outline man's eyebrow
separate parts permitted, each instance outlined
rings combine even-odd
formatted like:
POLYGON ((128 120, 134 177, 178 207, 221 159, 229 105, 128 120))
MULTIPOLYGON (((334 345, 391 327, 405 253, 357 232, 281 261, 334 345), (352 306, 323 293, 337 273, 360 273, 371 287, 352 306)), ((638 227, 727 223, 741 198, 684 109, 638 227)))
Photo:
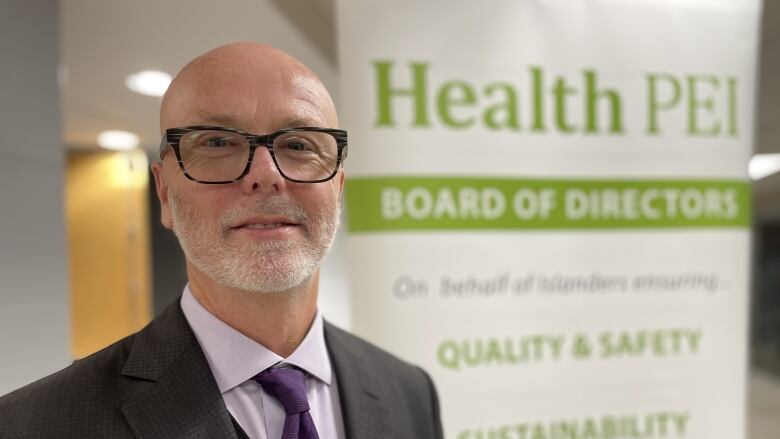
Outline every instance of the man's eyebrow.
POLYGON ((223 126, 234 127, 236 122, 232 117, 227 115, 215 113, 206 112, 202 112, 199 114, 199 118, 210 123, 217 125, 223 126))
POLYGON ((284 127, 288 128, 311 127, 316 127, 320 124, 311 119, 303 118, 299 119, 294 119, 286 121, 284 127))
MULTIPOLYGON (((220 113, 204 112, 200 112, 198 116, 201 120, 218 125, 235 127, 237 122, 233 117, 220 113)), ((319 126, 320 123, 310 118, 296 118, 285 121, 282 127, 287 128, 293 128, 310 126, 319 126)))

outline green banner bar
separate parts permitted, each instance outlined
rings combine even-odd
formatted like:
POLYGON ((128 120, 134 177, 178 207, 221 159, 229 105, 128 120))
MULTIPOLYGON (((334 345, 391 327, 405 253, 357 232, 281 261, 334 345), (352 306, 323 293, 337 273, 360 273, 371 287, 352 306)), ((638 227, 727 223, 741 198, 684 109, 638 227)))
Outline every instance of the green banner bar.
POLYGON ((684 228, 742 228, 750 226, 750 182, 738 180, 559 180, 453 177, 406 177, 348 178, 346 193, 349 228, 351 232, 365 232, 413 230, 562 229, 684 228))

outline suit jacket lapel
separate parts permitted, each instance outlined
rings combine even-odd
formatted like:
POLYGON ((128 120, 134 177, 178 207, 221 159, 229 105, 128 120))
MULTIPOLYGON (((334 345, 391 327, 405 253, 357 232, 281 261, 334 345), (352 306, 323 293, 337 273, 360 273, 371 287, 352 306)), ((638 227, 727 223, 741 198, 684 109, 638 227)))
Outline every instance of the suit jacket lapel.
POLYGON ((236 433, 206 359, 180 308, 178 301, 137 335, 121 374, 139 381, 138 385, 142 388, 137 396, 122 404, 122 412, 138 439, 159 439, 175 437, 202 438, 237 438, 236 433))
POLYGON ((382 399, 384 391, 384 384, 381 378, 371 370, 366 357, 356 350, 356 346, 344 337, 352 337, 325 321, 324 331, 328 349, 335 372, 346 435, 348 439, 367 439, 387 437, 395 437, 390 432, 394 426, 388 422, 390 411, 382 399))

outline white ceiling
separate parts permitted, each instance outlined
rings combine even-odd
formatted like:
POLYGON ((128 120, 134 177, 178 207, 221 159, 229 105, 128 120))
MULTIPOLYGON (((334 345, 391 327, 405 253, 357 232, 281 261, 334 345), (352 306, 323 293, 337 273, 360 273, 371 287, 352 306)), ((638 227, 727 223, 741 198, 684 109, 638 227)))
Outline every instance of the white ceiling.
MULTIPOLYGON (((145 69, 159 69, 173 74, 186 62, 202 52, 221 44, 241 40, 263 41, 287 51, 300 59, 318 73, 337 99, 338 93, 335 12, 335 0, 225 0, 218 2, 207 0, 61 0, 61 40, 64 135, 68 149, 95 149, 97 133, 107 129, 122 129, 138 133, 145 148, 155 150, 159 140, 158 121, 159 99, 140 95, 125 89, 124 78, 130 73, 145 69)), ((780 1, 766 1, 764 9, 760 55, 756 152, 780 152, 780 87, 776 81, 780 76, 780 1)), ((776 175, 756 183, 755 190, 758 217, 780 218, 780 177, 776 175)))
POLYGON ((97 133, 107 129, 123 129, 139 134, 142 145, 153 151, 159 143, 158 117, 160 98, 144 96, 130 91, 124 85, 125 77, 131 73, 147 69, 162 70, 173 75, 190 59, 218 45, 241 40, 262 41, 291 53, 315 70, 334 93, 337 89, 333 0, 312 0, 302 1, 235 0, 216 2, 209 0, 61 0, 61 80, 62 84, 65 144, 71 149, 95 149, 97 133))

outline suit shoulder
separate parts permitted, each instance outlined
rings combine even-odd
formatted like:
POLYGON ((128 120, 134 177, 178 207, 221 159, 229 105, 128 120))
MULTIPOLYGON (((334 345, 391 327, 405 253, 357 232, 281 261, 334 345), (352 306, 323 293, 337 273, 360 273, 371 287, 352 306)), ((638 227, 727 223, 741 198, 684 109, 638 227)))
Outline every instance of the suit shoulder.
POLYGON ((393 408, 395 415, 404 420, 402 424, 406 430, 397 437, 443 438, 437 390, 430 376, 421 368, 403 360, 368 341, 326 323, 325 335, 331 355, 336 367, 341 369, 342 377, 350 377, 355 374, 372 376, 370 381, 374 383, 374 388, 382 393, 382 398, 393 408))
POLYGON ((419 373, 420 368, 402 359, 372 343, 356 335, 328 323, 326 326, 326 338, 329 343, 335 342, 351 350, 352 354, 364 359, 384 365, 391 369, 408 372, 419 373))
POLYGON ((82 406, 82 401, 101 399, 108 401, 116 397, 116 381, 120 374, 134 336, 131 335, 89 356, 75 362, 68 367, 20 388, 0 398, 0 419, 15 419, 21 424, 26 415, 37 416, 44 414, 60 413, 82 406))
POLYGON ((404 360, 374 344, 362 338, 330 324, 326 324, 326 339, 329 345, 334 345, 338 348, 348 350, 352 361, 362 364, 368 364, 379 375, 398 386, 404 387, 415 393, 428 389, 435 395, 436 391, 432 380, 428 374, 420 367, 404 360))

